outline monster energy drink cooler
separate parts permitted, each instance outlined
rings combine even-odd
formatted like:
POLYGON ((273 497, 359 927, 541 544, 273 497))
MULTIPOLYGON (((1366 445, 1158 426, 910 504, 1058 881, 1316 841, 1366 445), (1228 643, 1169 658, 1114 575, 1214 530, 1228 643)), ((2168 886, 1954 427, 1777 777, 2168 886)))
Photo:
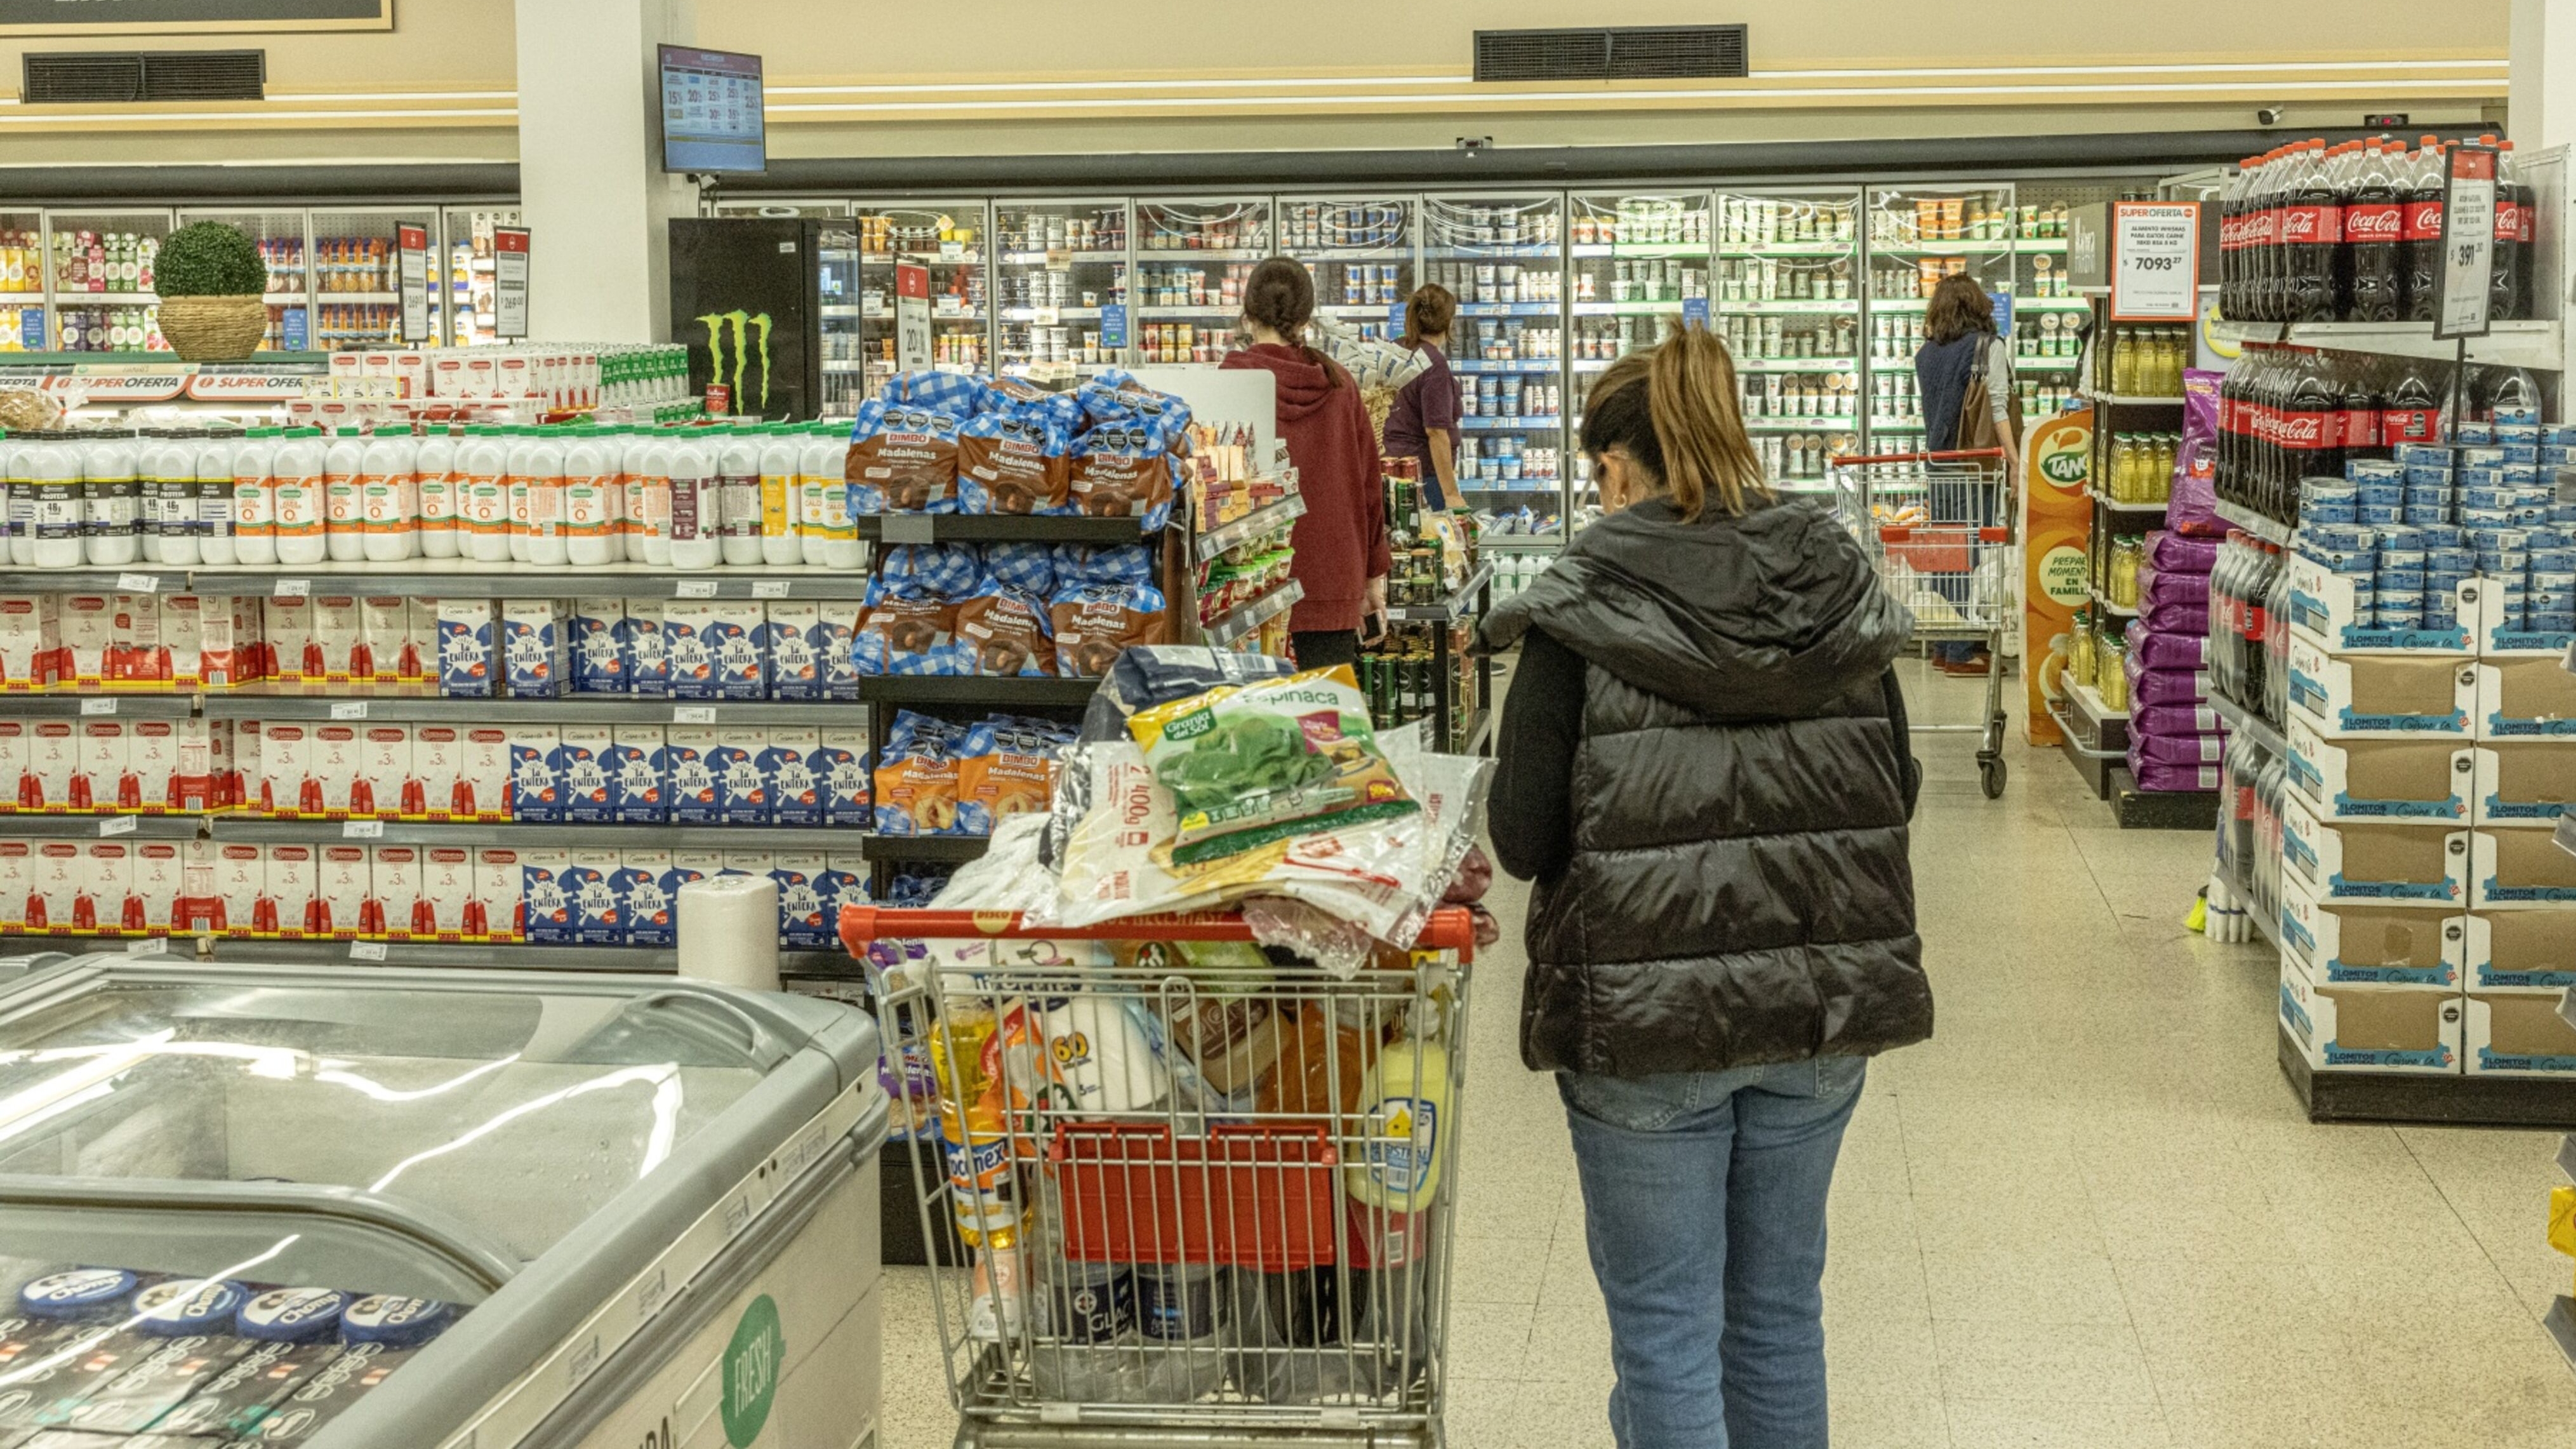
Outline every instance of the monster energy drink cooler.
POLYGON ((730 393, 730 409, 738 415, 803 420, 815 418, 822 404, 819 269, 823 239, 822 222, 811 218, 678 218, 670 221, 671 341, 688 346, 693 393, 719 384, 730 393))

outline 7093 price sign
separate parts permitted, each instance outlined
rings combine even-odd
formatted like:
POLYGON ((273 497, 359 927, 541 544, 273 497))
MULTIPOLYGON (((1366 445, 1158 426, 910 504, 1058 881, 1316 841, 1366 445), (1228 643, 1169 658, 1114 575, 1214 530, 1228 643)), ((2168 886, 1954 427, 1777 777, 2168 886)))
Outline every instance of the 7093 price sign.
POLYGON ((2111 316, 2114 320, 2148 322, 2191 321, 2197 316, 2199 206, 2189 202, 2121 202, 2113 204, 2111 316))

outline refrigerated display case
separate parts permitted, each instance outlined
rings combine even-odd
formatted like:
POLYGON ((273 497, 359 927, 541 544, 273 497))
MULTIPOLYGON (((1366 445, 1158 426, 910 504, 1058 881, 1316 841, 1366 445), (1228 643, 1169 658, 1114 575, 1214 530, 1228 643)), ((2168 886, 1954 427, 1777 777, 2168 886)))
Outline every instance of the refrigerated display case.
POLYGON ((702 395, 721 385, 724 411, 744 417, 805 421, 821 416, 825 398, 821 290, 823 276, 837 271, 822 264, 826 234, 840 234, 846 222, 816 218, 719 216, 678 218, 668 221, 670 340, 689 347, 690 391, 702 395))
POLYGON ((41 211, 0 212, 0 351, 43 351, 49 343, 44 302, 46 261, 45 218, 41 211))
POLYGON ((1103 366, 1123 360, 1127 328, 1130 209, 1124 197, 996 202, 995 293, 998 371, 1047 385, 1070 383, 1103 366))
POLYGON ((990 354, 989 208, 985 199, 962 199, 857 203, 854 221, 860 256, 862 381, 868 390, 896 369, 893 266, 899 261, 921 263, 929 269, 932 333, 932 367, 965 374, 984 371, 990 354))
POLYGON ((160 241, 171 229, 172 213, 165 209, 115 209, 51 214, 49 230, 54 349, 69 352, 167 350, 157 328, 157 297, 152 288, 154 261, 160 241))
POLYGON ((1828 459, 1860 453, 1863 401, 1868 396, 1861 342, 1861 196, 1857 189, 1760 188, 1718 193, 1716 322, 1735 359, 1745 423, 1774 480, 1791 490, 1821 490, 1828 459))
POLYGON ((1572 394, 1565 368, 1565 210, 1563 193, 1427 196, 1422 203, 1423 277, 1446 287, 1460 299, 1449 350, 1462 387, 1462 436, 1457 463, 1461 489, 1471 506, 1493 512, 1497 526, 1479 542, 1501 547, 1562 542, 1567 512, 1565 406, 1572 394))
MULTIPOLYGON (((1922 342, 1924 305, 1945 274, 1969 274, 1988 294, 2011 294, 2015 269, 2013 187, 2005 184, 1988 186, 1872 188, 1868 218, 1869 282, 1868 309, 1872 356, 1868 446, 1873 453, 1920 449, 1924 435, 1921 405, 1910 362, 1922 342)), ((1998 318, 2000 324, 2011 316, 2008 306, 1998 318)))
POLYGON ((175 217, 179 226, 211 221, 235 227, 255 244, 267 269, 268 322, 259 351, 305 351, 313 345, 309 299, 308 214, 302 210, 181 209, 175 217))
POLYGON ((1273 253, 1268 198, 1140 198, 1136 209, 1131 352, 1143 364, 1217 363, 1232 348, 1244 283, 1255 264, 1273 253))
POLYGON ((1391 340, 1403 335, 1405 304, 1417 285, 1416 203, 1406 198, 1337 195, 1320 197, 1281 197, 1278 202, 1279 251, 1306 263, 1314 279, 1317 311, 1365 338, 1391 340))
POLYGON ((2127 193, 2111 182, 2041 181, 2016 183, 2013 228, 2016 259, 2013 346, 2015 381, 2026 420, 2041 420, 2076 404, 2080 392, 2078 371, 2083 329, 2090 318, 2087 300, 2073 293, 2067 269, 2067 216, 2071 207, 2111 200, 2127 193))
MULTIPOLYGON (((426 210, 352 210, 313 212, 310 280, 314 309, 312 336, 315 350, 336 351, 403 346, 398 270, 397 227, 406 223, 434 226, 436 218, 426 210)), ((488 257, 489 227, 483 233, 488 257)))
POLYGON ((448 261, 446 294, 442 299, 444 316, 434 321, 435 330, 449 346, 492 345, 500 340, 495 328, 493 227, 520 225, 520 213, 515 209, 447 207, 442 218, 443 247, 448 261))
POLYGON ((101 1444, 379 1446, 857 1445, 874 1430, 878 1389, 878 1150, 887 1121, 875 1030, 862 1013, 811 998, 743 992, 673 978, 460 970, 151 963, 124 954, 63 959, 0 978, 0 1352, 0 1439, 101 1444))

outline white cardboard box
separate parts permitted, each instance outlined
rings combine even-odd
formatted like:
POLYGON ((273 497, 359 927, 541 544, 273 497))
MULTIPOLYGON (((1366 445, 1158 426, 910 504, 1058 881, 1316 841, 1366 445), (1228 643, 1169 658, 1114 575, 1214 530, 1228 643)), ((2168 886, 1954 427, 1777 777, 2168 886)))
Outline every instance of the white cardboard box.
POLYGON ((2323 736, 2307 716, 2295 716, 2288 722, 2287 780, 2319 821, 2360 820, 2414 821, 2465 825, 2470 820, 2468 786, 2472 770, 2466 743, 2442 738, 2332 739, 2323 736))
POLYGON ((2320 561, 2295 552, 2288 557, 2291 627, 2334 653, 2435 653, 2463 655, 2470 651, 2470 631, 2463 602, 2455 597, 2444 617, 2436 618, 2429 609, 2421 629, 2389 629, 2355 624, 2356 602, 2352 577, 2331 571, 2320 561))
POLYGON ((2543 908, 2576 905, 2576 856, 2557 847, 2553 832, 2525 829, 2477 830, 2470 840, 2469 879, 2475 883, 2471 901, 2480 908, 2543 908))
POLYGON ((510 818, 520 823, 563 823, 563 784, 555 770, 561 747, 560 726, 514 723, 508 727, 510 770, 510 818))
POLYGON ((414 743, 412 727, 398 723, 371 723, 360 728, 361 757, 356 782, 352 788, 352 813, 385 816, 423 814, 426 800, 414 773, 414 743))
POLYGON ((262 929, 263 903, 266 896, 266 858, 263 848, 254 844, 223 842, 214 844, 214 895, 218 914, 213 929, 231 935, 251 935, 262 929))
POLYGON ((2298 886, 2285 881, 2282 904, 2283 946, 2320 985, 2368 985, 2458 991, 2462 982, 2462 917, 2450 908, 2391 902, 2319 902, 2298 886))
POLYGON ((367 658, 366 633, 362 608, 356 596, 317 596, 313 600, 311 624, 313 647, 318 650, 326 678, 335 684, 359 678, 373 679, 373 669, 367 658))
POLYGON ((419 724, 411 727, 411 773, 419 796, 421 813, 430 818, 441 819, 453 814, 463 754, 463 728, 444 724, 419 724))
POLYGON ((2478 911, 2454 919, 2461 938, 2458 948, 2468 989, 2483 994, 2541 993, 2554 999, 2576 985, 2576 906, 2567 908, 2478 911))
POLYGON ((2481 739, 2551 739, 2576 743, 2576 671, 2571 671, 2562 659, 2543 656, 2476 661, 2472 669, 2475 681, 2471 716, 2481 739))
POLYGON ((569 944, 578 940, 572 910, 564 890, 564 875, 570 867, 569 853, 563 849, 539 848, 517 850, 520 868, 523 939, 532 944, 569 944))
POLYGON ((2493 1076, 2576 1077, 2576 1027, 2564 1019, 2558 1001, 2541 994, 2473 994, 2467 997, 2463 1057, 2467 1074, 2493 1076))
POLYGON ((2314 985, 2295 959, 2285 953, 2280 970, 2279 1017, 2290 1038, 2313 1071, 2400 1072, 2413 1075, 2457 1075, 2461 1073, 2464 998, 2455 993, 2366 986, 2334 987, 2314 985))
POLYGON ((2285 795, 2283 811, 2285 889, 2296 887, 2319 901, 2411 902, 2456 907, 2468 904, 2469 832, 2406 824, 2366 822, 2319 823, 2295 795, 2285 795))
POLYGON ((265 870, 263 915, 275 921, 274 930, 289 938, 300 938, 313 933, 319 863, 317 847, 305 844, 274 844, 263 847, 265 870))
POLYGON ((627 931, 613 882, 622 865, 618 850, 573 850, 561 880, 575 938, 587 945, 626 945, 627 931))
POLYGON ((2530 740, 2481 742, 2473 751, 2471 797, 2475 803, 2475 819, 2481 826, 2532 826, 2550 828, 2576 804, 2576 742, 2530 740))
POLYGON ((417 911, 411 930, 416 937, 454 941, 478 939, 487 933, 478 925, 469 925, 468 909, 476 903, 474 851, 463 846, 429 846, 420 851, 417 911))
POLYGON ((2504 628, 2501 597, 2483 587, 2489 581, 2474 577, 2463 586, 2468 602, 2466 614, 2473 632, 2473 649, 2482 657, 2533 655, 2564 659, 2576 636, 2564 631, 2539 632, 2504 628))
POLYGON ((29 868, 25 925, 31 931, 67 931, 81 928, 78 919, 86 873, 81 842, 58 840, 34 841, 29 868))
POLYGON ((613 732, 608 725, 566 725, 561 728, 552 768, 560 793, 560 814, 565 823, 604 824, 616 822, 615 794, 609 774, 615 760, 613 732))
POLYGON ((75 924, 84 928, 112 932, 141 928, 139 908, 129 910, 135 842, 102 840, 83 843, 80 865, 83 877, 75 924))
POLYGON ((309 726, 310 756, 305 777, 317 787, 321 811, 334 817, 352 812, 356 785, 363 767, 362 726, 345 723, 319 723, 309 726))
POLYGON ((449 807, 450 818, 503 821, 511 819, 510 786, 512 771, 509 730, 496 726, 469 726, 461 731, 457 786, 449 807))
POLYGON ((83 779, 78 721, 65 719, 39 719, 30 724, 27 775, 34 789, 22 790, 21 808, 59 812, 73 809, 74 781, 83 779))
POLYGON ((260 783, 255 794, 263 813, 273 815, 317 815, 323 812, 323 791, 313 772, 313 742, 311 736, 314 726, 298 722, 267 721, 260 725, 257 757, 260 783))
POLYGON ((84 718, 80 721, 79 760, 72 786, 72 803, 76 809, 113 810, 139 804, 139 790, 130 801, 124 788, 128 776, 130 738, 126 722, 116 719, 84 718))
POLYGON ((186 846, 194 842, 164 841, 138 841, 132 846, 131 875, 127 896, 132 908, 127 920, 128 928, 156 932, 183 929, 180 914, 187 891, 186 846))
POLYGON ((2293 718, 2305 717, 2318 734, 2325 737, 2429 735, 2467 738, 2476 697, 2476 678, 2473 664, 2454 657, 2405 655, 2332 656, 2315 642, 2294 632, 2288 642, 2289 706, 2293 718))
POLYGON ((370 848, 370 893, 375 913, 369 927, 375 932, 400 939, 412 936, 420 899, 423 848, 405 845, 383 845, 370 848))
POLYGON ((102 685, 110 675, 109 655, 120 643, 114 606, 111 597, 95 595, 63 595, 57 603, 63 676, 84 686, 102 685))
POLYGON ((474 899, 468 909, 469 932, 473 921, 481 921, 484 939, 498 941, 523 940, 524 851, 508 848, 483 848, 476 851, 473 882, 474 899))
POLYGON ((381 928, 381 913, 373 908, 369 847, 350 844, 328 844, 317 847, 314 932, 344 938, 374 933, 381 928))
POLYGON ((619 870, 612 878, 612 891, 618 898, 620 917, 629 944, 644 946, 667 946, 675 943, 672 903, 667 882, 673 868, 672 851, 653 849, 626 849, 619 853, 619 870))

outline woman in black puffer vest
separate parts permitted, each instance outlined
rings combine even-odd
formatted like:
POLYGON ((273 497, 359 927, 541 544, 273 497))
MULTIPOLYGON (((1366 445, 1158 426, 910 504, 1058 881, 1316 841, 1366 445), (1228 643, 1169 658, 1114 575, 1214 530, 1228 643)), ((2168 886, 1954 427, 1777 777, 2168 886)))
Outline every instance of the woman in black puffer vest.
POLYGON ((1933 1012, 1916 930, 1906 831, 1918 778, 1892 664, 1913 628, 1848 530, 1815 503, 1775 498, 1740 421, 1732 360, 1708 331, 1687 327, 1659 348, 1614 362, 1589 394, 1582 441, 1608 513, 1484 625, 1485 647, 1523 646, 1502 724, 1491 830, 1504 869, 1533 881, 1521 1038, 1525 1063, 1560 1075, 1586 1200, 1592 1261, 1610 1313, 1618 1381, 1609 1412, 1621 1449, 1819 1449, 1827 1442, 1821 1302, 1826 1192, 1868 1055, 1927 1038, 1933 1012))

